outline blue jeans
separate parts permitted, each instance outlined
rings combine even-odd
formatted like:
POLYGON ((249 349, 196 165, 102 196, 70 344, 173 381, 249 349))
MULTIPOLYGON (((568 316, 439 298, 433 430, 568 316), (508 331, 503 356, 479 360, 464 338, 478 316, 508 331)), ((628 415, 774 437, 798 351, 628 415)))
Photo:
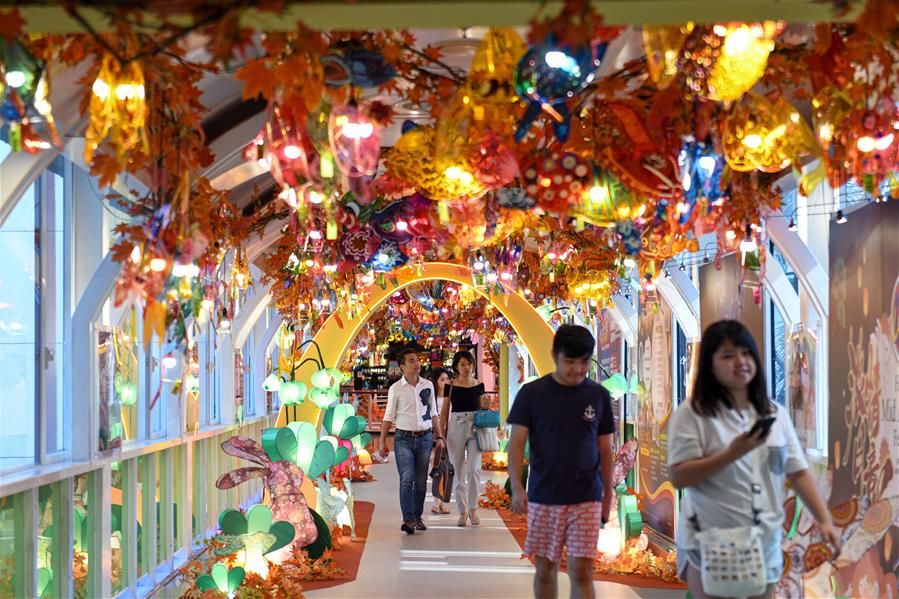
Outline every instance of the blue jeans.
POLYGON ((397 430, 395 438, 394 449, 396 462, 400 480, 400 503, 404 521, 415 520, 421 518, 426 494, 427 476, 432 446, 432 433, 416 436, 409 435, 402 431, 397 430))

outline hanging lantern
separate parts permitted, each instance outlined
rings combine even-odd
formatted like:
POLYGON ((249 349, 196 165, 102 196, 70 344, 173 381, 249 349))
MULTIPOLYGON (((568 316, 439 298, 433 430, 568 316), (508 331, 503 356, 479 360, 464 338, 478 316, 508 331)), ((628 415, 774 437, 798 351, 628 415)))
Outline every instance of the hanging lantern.
POLYGON ((718 101, 736 100, 752 88, 765 72, 768 57, 774 46, 774 39, 783 28, 783 24, 773 21, 766 21, 761 23, 741 23, 713 26, 713 32, 723 39, 720 48, 720 52, 707 80, 708 98, 718 101))
POLYGON ((604 42, 593 47, 583 46, 572 48, 558 42, 554 35, 550 35, 541 43, 531 48, 522 58, 516 68, 514 82, 517 94, 530 103, 514 136, 518 141, 522 140, 539 114, 545 110, 554 117, 553 127, 558 140, 563 142, 567 140, 570 127, 570 112, 565 102, 584 90, 593 80, 607 47, 604 42))
POLYGON ((93 84, 89 108, 90 118, 85 138, 84 160, 90 165, 94 153, 101 143, 106 141, 114 151, 120 154, 128 152, 141 144, 146 145, 146 138, 142 134, 148 111, 145 98, 144 75, 139 63, 135 61, 123 65, 109 53, 102 58, 98 75, 93 84))
POLYGON ((347 176, 353 178, 373 175, 377 169, 380 149, 380 125, 367 115, 355 102, 351 101, 348 105, 335 107, 330 112, 328 130, 331 151, 338 167, 347 176))
POLYGON ((890 96, 883 96, 877 101, 872 103, 873 109, 857 110, 844 121, 840 129, 839 138, 844 147, 850 171, 859 183, 871 194, 877 193, 879 182, 896 170, 899 151, 899 107, 890 96))
POLYGON ((13 123, 21 121, 25 117, 26 109, 34 101, 36 92, 43 73, 43 64, 39 61, 17 40, 10 40, 0 37, 0 75, 2 79, 0 83, 0 88, 3 92, 0 107, 0 118, 13 123))
POLYGON ((698 142, 688 142, 684 146, 679 155, 678 161, 681 172, 681 183, 683 191, 683 196, 677 207, 679 224, 684 225, 690 220, 698 200, 704 200, 716 205, 724 200, 724 192, 721 188, 721 180, 726 164, 722 156, 718 155, 710 144, 698 142))
POLYGON ((279 386, 279 397, 284 405, 292 405, 302 403, 306 397, 307 391, 307 386, 300 381, 282 381, 279 386))
POLYGON ((468 93, 480 102, 506 105, 517 101, 518 97, 513 84, 516 66, 527 51, 527 46, 519 34, 512 28, 490 28, 477 48, 469 70, 467 85, 468 93))
POLYGON ((311 168, 317 165, 317 159, 303 121, 289 106, 274 103, 269 106, 267 120, 264 127, 265 135, 264 157, 276 181, 283 187, 296 187, 307 180, 311 179, 311 168))
POLYGON ((647 68, 650 76, 660 90, 667 88, 675 78, 678 72, 678 60, 685 42, 694 27, 691 22, 683 25, 669 26, 644 26, 642 31, 643 37, 643 45, 647 60, 647 68))
POLYGON ((592 184, 581 192, 579 202, 574 214, 597 226, 606 227, 614 225, 617 221, 636 218, 642 215, 645 210, 645 205, 643 199, 625 189, 619 180, 603 169, 594 166, 594 179, 592 184))
POLYGON ((778 172, 793 163, 797 163, 800 156, 818 152, 818 146, 810 129, 796 110, 781 97, 772 102, 761 96, 751 93, 745 95, 725 116, 721 125, 722 148, 728 165, 736 171, 746 172, 758 169, 765 172, 778 172))
POLYGON ((591 171, 590 165, 574 153, 566 152, 558 148, 548 155, 536 156, 522 166, 523 187, 528 196, 535 199, 537 206, 547 211, 565 213, 580 202, 589 182, 591 171))

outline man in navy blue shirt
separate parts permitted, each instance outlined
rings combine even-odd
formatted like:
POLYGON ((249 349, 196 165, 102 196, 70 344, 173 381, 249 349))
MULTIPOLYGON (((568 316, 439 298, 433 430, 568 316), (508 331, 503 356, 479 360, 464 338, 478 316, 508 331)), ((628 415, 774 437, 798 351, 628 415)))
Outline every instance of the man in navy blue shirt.
POLYGON ((509 448, 509 468, 512 490, 512 510, 528 515, 528 532, 524 551, 535 559, 534 595, 539 599, 555 598, 557 593, 557 576, 564 546, 566 550, 572 598, 592 598, 594 594, 592 580, 600 527, 608 521, 613 494, 611 485, 614 420, 609 393, 597 383, 586 378, 595 348, 595 339, 585 327, 563 324, 554 335, 552 354, 556 368, 554 372, 524 386, 518 393, 508 417, 512 430, 509 448), (527 493, 522 482, 523 452, 528 438, 530 463, 527 493))

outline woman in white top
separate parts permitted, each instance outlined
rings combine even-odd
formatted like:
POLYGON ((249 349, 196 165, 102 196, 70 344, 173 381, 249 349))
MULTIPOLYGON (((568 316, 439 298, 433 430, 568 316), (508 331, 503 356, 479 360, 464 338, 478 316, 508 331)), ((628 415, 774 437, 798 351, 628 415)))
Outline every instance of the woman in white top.
MULTIPOLYGON (((438 368, 432 373, 431 378, 435 391, 435 396, 438 415, 442 413, 443 406, 447 396, 451 379, 449 371, 444 368, 438 368)), ((443 501, 434 496, 434 504, 431 510, 432 513, 449 514, 450 510, 443 501)), ((436 451, 434 458, 436 460, 436 451)))
POLYGON ((817 490, 788 414, 784 408, 768 400, 756 343, 744 325, 730 319, 712 324, 702 335, 697 373, 692 398, 678 407, 670 422, 668 432, 668 459, 672 483, 679 488, 686 489, 676 533, 678 574, 687 583, 694 599, 710 598, 702 588, 699 546, 694 535, 697 530, 751 526, 755 521, 752 503, 752 484, 761 486, 760 516, 768 586, 762 597, 768 598, 782 575, 783 561, 781 546, 785 477, 814 516, 825 539, 838 551, 840 542, 827 509, 817 490), (761 480, 753 481, 753 459, 761 460, 761 480), (752 430, 757 421, 772 417, 774 422, 752 430))

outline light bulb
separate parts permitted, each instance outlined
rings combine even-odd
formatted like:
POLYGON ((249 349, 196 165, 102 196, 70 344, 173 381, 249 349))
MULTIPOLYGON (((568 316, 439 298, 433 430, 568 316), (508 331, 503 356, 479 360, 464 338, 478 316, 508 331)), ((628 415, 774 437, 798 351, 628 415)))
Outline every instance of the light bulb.
POLYGON ((16 70, 12 70, 7 72, 5 78, 7 85, 13 88, 18 88, 24 85, 26 81, 26 76, 24 72, 16 70))
POLYGON ((744 25, 733 30, 726 35, 723 48, 724 52, 731 56, 735 56, 743 53, 749 48, 753 38, 752 34, 749 28, 744 25))
POLYGON ((894 139, 894 133, 888 133, 890 134, 883 135, 876 138, 875 143, 875 149, 883 151, 889 148, 892 143, 894 139))
POLYGON ((321 239, 322 235, 320 231, 316 229, 314 229, 309 231, 309 238, 316 241, 321 239))
MULTIPOLYGON (((92 92, 97 96, 102 99, 106 99, 109 95, 110 91, 109 85, 103 80, 98 78, 94 82, 92 86, 92 92)), ((7 83, 8 79, 9 75, 7 75, 7 83)))
POLYGON ((744 137, 742 142, 744 146, 750 149, 755 149, 761 146, 762 142, 762 137, 758 134, 752 133, 744 137))
POLYGON ((698 160, 698 166, 701 168, 710 176, 712 175, 715 169, 717 162, 715 158, 705 155, 707 156, 701 156, 698 160))
POLYGON ((295 160, 301 156, 301 149, 295 145, 291 144, 287 145, 283 148, 283 153, 285 157, 290 160, 295 160))
POLYGON ((213 300, 206 298, 201 301, 201 307, 205 310, 210 310, 213 308, 214 304, 213 300))
POLYGON ((870 152, 874 150, 876 146, 876 140, 871 136, 866 135, 858 138, 856 144, 858 149, 862 152, 866 153, 870 152))
POLYGON ((725 232, 725 237, 728 242, 733 242, 736 238, 736 234, 733 230, 729 230, 725 232))
POLYGON ((174 265, 171 272, 172 276, 177 277, 182 277, 186 276, 187 272, 187 265, 181 264, 180 263, 174 265))
POLYGON ((311 203, 316 205, 320 204, 324 201, 325 197, 322 193, 316 190, 310 190, 308 193, 308 198, 311 203))
POLYGON ((580 69, 575 58, 563 52, 554 50, 547 52, 544 56, 545 63, 551 68, 563 70, 568 73, 577 76, 580 74, 580 69))
POLYGON ((143 85, 123 84, 118 84, 115 89, 116 97, 121 101, 136 98, 144 98, 144 89, 143 85))
POLYGON ((833 137, 834 132, 834 128, 832 124, 825 122, 820 125, 818 129, 818 136, 820 141, 824 144, 829 144, 833 137))
POLYGON ((156 257, 150 260, 149 265, 151 270, 155 272, 161 272, 165 270, 167 266, 167 262, 165 259, 156 257))
POLYGON ((493 282, 497 281, 497 275, 494 271, 486 275, 486 280, 489 282, 493 282))
POLYGON ((344 124, 341 130, 343 136, 349 139, 368 139, 374 133, 374 125, 371 123, 355 123, 349 122, 344 124))
POLYGON ((136 264, 140 262, 141 258, 141 250, 139 246, 135 245, 130 255, 131 261, 136 264))
POLYGON ((405 220, 400 220, 396 222, 396 227, 398 231, 406 231, 408 228, 408 224, 405 220))
POLYGON ((480 261, 476 261, 473 266, 474 269, 478 271, 483 270, 484 266, 484 263, 480 261))
POLYGON ((629 257, 628 257, 624 259, 623 263, 626 268, 632 268, 636 267, 636 263, 634 259, 629 257))
POLYGON ((594 184, 588 191, 590 201, 594 204, 599 204, 608 202, 609 198, 609 194, 608 189, 604 186, 594 184))
POLYGON ((741 242, 739 248, 742 253, 751 253, 756 251, 758 246, 754 237, 752 236, 750 227, 747 225, 745 236, 741 242))
POLYGON ((451 180, 457 180, 461 179, 463 171, 461 167, 456 166, 446 167, 444 174, 445 178, 451 180))
POLYGON ((168 355, 163 358, 161 362, 162 368, 167 370, 177 367, 177 360, 174 356, 168 355))

